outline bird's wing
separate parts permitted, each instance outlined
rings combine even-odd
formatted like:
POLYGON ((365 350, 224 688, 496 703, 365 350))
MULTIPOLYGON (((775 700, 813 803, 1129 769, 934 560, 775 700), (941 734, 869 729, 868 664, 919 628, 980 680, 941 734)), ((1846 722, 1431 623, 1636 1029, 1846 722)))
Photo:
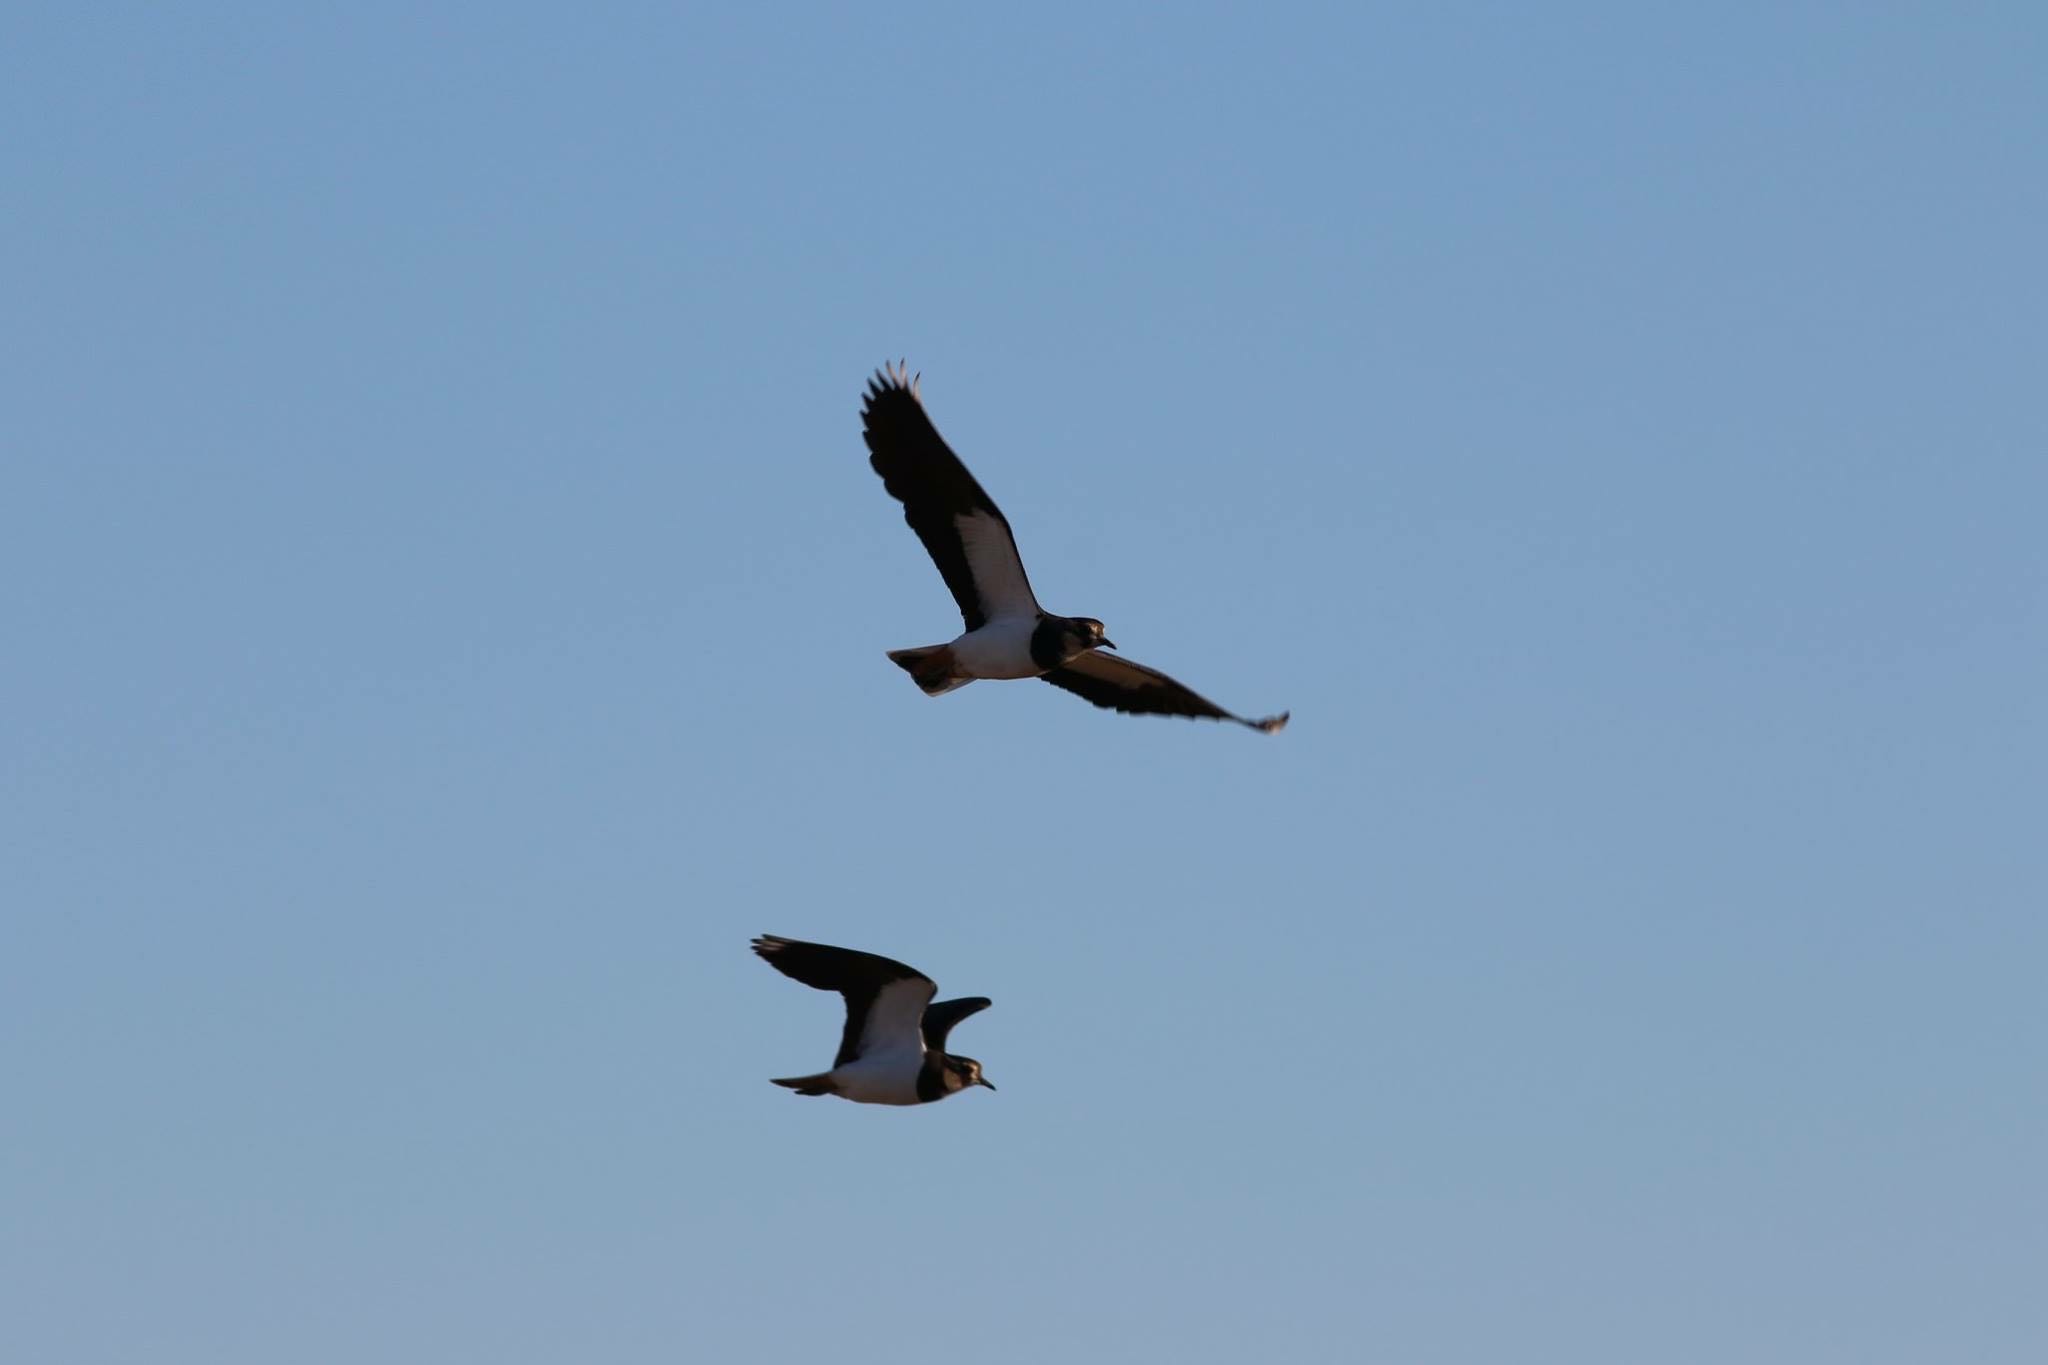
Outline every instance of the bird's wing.
POLYGON ((993 1001, 984 997, 971 997, 931 1003, 924 1011, 922 1027, 925 1046, 931 1051, 944 1051, 950 1030, 964 1019, 990 1006, 993 1001))
POLYGON ((805 985, 842 994, 847 1004, 847 1017, 834 1068, 874 1051, 922 1051, 921 1020, 937 989, 934 982, 908 965, 873 954, 764 934, 752 941, 753 950, 773 967, 805 985))
POLYGON ((1034 618, 1039 610, 1006 518, 936 431, 925 412, 914 382, 897 369, 886 369, 870 381, 863 410, 864 437, 871 454, 870 463, 883 480, 887 491, 903 504, 905 519, 921 540, 956 599, 969 632, 991 620, 1009 617, 1034 618))
POLYGON ((1156 714, 1232 721, 1266 733, 1276 732, 1286 725, 1290 713, 1254 720, 1243 718, 1219 707, 1164 674, 1105 650, 1095 649, 1080 654, 1067 663, 1043 674, 1043 680, 1103 707, 1129 714, 1156 714))

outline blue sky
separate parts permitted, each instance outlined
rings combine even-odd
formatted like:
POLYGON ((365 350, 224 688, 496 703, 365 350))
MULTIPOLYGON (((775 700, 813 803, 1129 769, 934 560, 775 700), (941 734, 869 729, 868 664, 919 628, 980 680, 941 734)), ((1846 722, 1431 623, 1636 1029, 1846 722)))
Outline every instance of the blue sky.
POLYGON ((2044 762, 2048 762, 2047 23, 2032 6, 877 7, 42 7, 0 20, 0 625, 0 1355, 45 1362, 897 1360, 912 1352, 997 1362, 2035 1362, 2048 1345, 2044 762), (958 628, 943 586, 865 464, 856 411, 865 375, 896 355, 922 370, 930 411, 1012 518, 1043 599, 1240 711, 1294 710, 1285 735, 1112 716, 1038 684, 983 685, 930 702, 881 656, 958 628), (765 1083, 830 1059, 837 1008, 749 957, 760 930, 878 950, 997 1003, 955 1037, 1002 1089, 908 1112, 797 1099, 765 1083))

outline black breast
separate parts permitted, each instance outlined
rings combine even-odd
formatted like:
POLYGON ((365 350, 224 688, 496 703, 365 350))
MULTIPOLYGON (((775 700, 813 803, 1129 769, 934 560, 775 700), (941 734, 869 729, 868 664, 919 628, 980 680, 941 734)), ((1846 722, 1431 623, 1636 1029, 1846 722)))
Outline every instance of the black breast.
POLYGON ((1030 654, 1033 662, 1042 671, 1051 670, 1066 662, 1071 649, 1064 619, 1047 616, 1041 618, 1030 637, 1030 654))
POLYGON ((947 1079, 943 1064, 944 1053, 927 1052, 916 1081, 916 1095, 920 1103, 938 1101, 951 1093, 946 1084, 947 1079))

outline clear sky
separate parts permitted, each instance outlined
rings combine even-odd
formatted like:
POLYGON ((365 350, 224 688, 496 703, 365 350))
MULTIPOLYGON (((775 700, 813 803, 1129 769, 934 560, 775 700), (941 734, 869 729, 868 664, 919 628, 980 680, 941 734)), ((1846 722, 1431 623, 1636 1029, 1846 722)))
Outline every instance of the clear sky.
POLYGON ((0 33, 0 1358, 24 1362, 834 1362, 2017 1363, 2048 1353, 2048 531, 2048 20, 2037 5, 366 6, 15 6, 0 33), (924 699, 882 652, 953 635, 953 603, 866 463, 856 413, 865 376, 897 355, 919 370, 934 419, 1010 514, 1042 598, 1236 710, 1295 712, 1286 734, 1111 715, 1033 682, 924 699), (838 1007, 749 956, 761 930, 882 951, 997 1004, 954 1037, 1001 1088, 910 1111, 795 1098, 766 1081, 830 1061, 838 1007))

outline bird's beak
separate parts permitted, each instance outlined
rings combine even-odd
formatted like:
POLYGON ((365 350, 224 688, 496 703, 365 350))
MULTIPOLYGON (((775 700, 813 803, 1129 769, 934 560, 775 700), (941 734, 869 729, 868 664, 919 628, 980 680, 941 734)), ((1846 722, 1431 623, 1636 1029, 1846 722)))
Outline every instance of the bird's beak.
POLYGON ((988 1088, 993 1091, 997 1088, 984 1077, 978 1079, 978 1084, 983 1087, 988 1088))
POLYGON ((1117 647, 1112 640, 1105 638, 1101 641, 1101 647, 1116 651, 1117 647))

